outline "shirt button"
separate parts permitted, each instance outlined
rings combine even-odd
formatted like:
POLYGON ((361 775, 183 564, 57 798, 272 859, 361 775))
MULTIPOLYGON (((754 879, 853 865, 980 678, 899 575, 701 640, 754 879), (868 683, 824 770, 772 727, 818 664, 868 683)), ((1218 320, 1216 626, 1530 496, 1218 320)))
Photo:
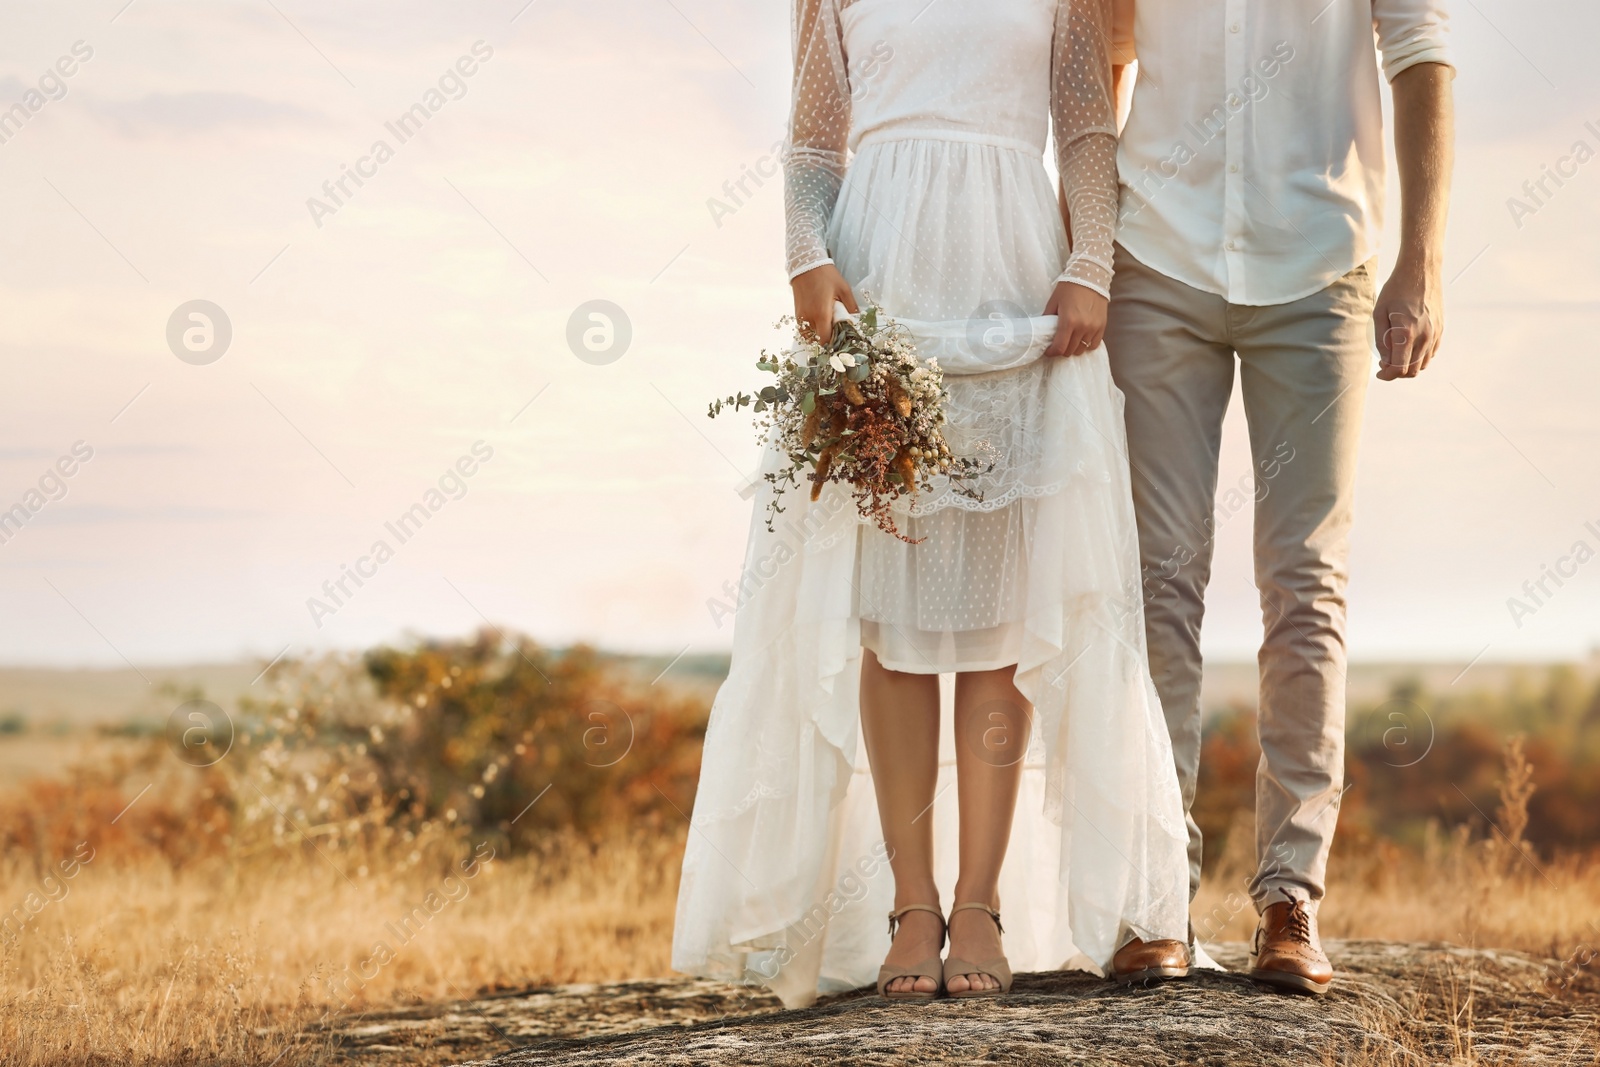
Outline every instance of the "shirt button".
POLYGON ((1239 169, 1240 169, 1238 164, 1229 164, 1228 169, 1229 173, 1238 173, 1239 169))
POLYGON ((1227 102, 1230 107, 1236 108, 1242 106, 1242 100, 1237 94, 1229 95, 1227 102))
POLYGON ((1238 248, 1238 243, 1236 240, 1229 239, 1225 246, 1228 251, 1236 251, 1238 248))
POLYGON ((1240 23, 1234 22, 1229 28, 1231 33, 1239 33, 1241 29, 1240 23))

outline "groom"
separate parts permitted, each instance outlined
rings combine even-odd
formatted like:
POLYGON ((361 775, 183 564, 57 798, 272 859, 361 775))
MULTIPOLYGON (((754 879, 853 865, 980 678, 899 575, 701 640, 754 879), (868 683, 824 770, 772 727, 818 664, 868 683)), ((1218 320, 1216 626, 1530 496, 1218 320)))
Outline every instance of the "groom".
MULTIPOLYGON (((1237 367, 1255 466, 1254 569, 1265 621, 1258 725, 1262 754, 1256 781, 1256 873, 1248 888, 1260 917, 1251 950, 1251 977, 1299 992, 1325 993, 1334 972, 1319 943, 1316 919, 1341 795, 1345 701, 1345 586, 1360 419, 1374 342, 1382 381, 1416 377, 1437 351, 1442 327, 1441 259, 1452 145, 1451 77, 1441 0, 1117 0, 1116 64, 1138 60, 1137 82, 1119 151, 1122 214, 1106 341, 1115 380, 1126 396, 1126 418, 1141 550, 1150 661, 1168 723, 1186 808, 1193 802, 1201 744, 1201 618, 1211 559, 1221 429, 1237 367), (1401 208, 1399 262, 1379 291, 1374 274, 1385 181, 1379 57, 1392 90, 1401 208)), ((1134 939, 1118 952, 1112 968, 1123 980, 1186 974, 1192 945, 1134 939)), ((1201 876, 1201 835, 1190 816, 1191 895, 1201 876)))

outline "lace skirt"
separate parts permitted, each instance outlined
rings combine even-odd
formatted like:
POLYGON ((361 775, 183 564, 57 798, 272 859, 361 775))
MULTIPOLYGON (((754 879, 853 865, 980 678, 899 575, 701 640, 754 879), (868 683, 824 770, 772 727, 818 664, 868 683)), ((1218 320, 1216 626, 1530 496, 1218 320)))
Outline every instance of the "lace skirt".
POLYGON ((977 500, 946 484, 899 509, 897 521, 914 545, 865 526, 861 534, 856 590, 863 643, 889 668, 914 674, 985 670, 1019 663, 1029 611, 1058 592, 1036 588, 1061 551, 1062 531, 1041 520, 1040 498, 1060 494, 1073 471, 1105 466, 1106 441, 1078 441, 1069 429, 1074 407, 1121 411, 1102 350, 1065 360, 1035 360, 1011 369, 993 369, 1034 327, 1065 259, 1063 229, 1054 189, 1038 154, 1012 145, 919 137, 876 139, 862 144, 848 171, 829 235, 837 265, 863 302, 874 299, 894 318, 944 323, 955 348, 943 358, 950 396, 947 438, 956 454, 976 456, 994 468, 971 485, 977 500))

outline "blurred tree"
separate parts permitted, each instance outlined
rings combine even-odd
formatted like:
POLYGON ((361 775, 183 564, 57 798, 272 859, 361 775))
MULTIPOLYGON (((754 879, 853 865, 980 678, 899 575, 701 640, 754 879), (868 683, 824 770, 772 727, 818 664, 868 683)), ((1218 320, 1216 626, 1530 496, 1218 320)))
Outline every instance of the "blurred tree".
POLYGON ((367 654, 364 665, 380 699, 391 706, 386 725, 371 723, 369 751, 389 794, 408 818, 458 823, 502 834, 523 845, 552 830, 567 830, 591 837, 607 830, 684 822, 691 807, 707 713, 703 703, 654 686, 642 686, 584 646, 554 654, 523 638, 506 638, 486 629, 467 641, 423 643, 410 649, 379 648, 367 654))

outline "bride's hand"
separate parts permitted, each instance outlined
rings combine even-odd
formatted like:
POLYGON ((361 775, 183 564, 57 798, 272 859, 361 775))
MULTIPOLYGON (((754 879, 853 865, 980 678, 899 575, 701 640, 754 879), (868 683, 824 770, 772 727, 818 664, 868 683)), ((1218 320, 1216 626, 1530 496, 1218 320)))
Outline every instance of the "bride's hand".
POLYGON ((1108 301, 1104 296, 1082 285, 1070 282, 1060 282, 1056 286, 1044 310, 1044 315, 1058 315, 1058 327, 1054 338, 1045 352, 1045 356, 1076 356, 1092 350, 1101 343, 1106 329, 1108 301))
POLYGON ((833 264, 824 264, 794 277, 791 282, 794 298, 795 316, 802 335, 815 337, 825 344, 831 341, 835 302, 842 303, 851 314, 859 311, 852 289, 833 264))

